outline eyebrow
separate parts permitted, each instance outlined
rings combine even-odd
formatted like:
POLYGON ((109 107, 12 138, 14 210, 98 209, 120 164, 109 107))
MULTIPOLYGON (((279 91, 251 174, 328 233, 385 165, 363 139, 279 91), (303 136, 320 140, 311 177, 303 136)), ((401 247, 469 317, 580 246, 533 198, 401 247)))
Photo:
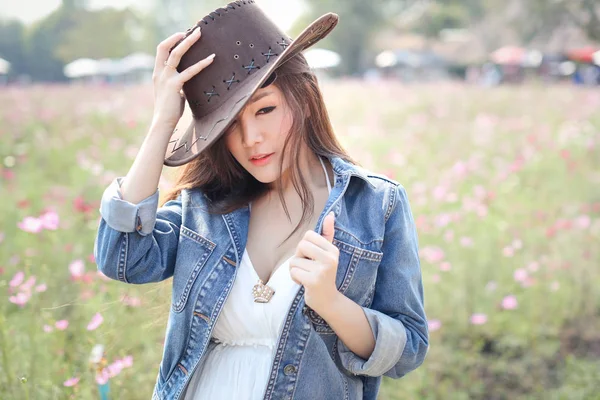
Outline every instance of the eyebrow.
POLYGON ((252 104, 267 96, 272 94, 274 92, 264 92, 255 96, 249 100, 248 104, 252 104))

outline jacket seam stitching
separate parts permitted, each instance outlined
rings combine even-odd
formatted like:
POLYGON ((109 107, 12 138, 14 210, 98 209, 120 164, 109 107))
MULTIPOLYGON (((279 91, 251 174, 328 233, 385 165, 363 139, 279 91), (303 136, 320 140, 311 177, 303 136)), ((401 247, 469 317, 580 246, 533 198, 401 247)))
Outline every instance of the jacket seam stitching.
POLYGON ((118 276, 121 281, 125 283, 129 283, 126 277, 127 262, 128 248, 129 234, 124 232, 123 236, 119 262, 118 276))
POLYGON ((394 187, 390 192, 390 198, 386 212, 385 219, 384 217, 384 222, 387 223, 391 214, 394 210, 396 208, 397 200, 397 195, 396 197, 397 191, 397 187, 394 187))

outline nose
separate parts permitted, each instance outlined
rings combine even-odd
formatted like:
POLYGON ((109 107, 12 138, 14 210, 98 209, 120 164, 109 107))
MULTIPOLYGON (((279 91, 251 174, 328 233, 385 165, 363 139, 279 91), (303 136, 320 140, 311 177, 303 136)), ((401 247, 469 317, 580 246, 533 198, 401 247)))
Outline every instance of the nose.
POLYGON ((263 141, 263 137, 259 126, 251 122, 246 122, 242 124, 242 143, 244 147, 250 148, 254 146, 254 145, 263 141))

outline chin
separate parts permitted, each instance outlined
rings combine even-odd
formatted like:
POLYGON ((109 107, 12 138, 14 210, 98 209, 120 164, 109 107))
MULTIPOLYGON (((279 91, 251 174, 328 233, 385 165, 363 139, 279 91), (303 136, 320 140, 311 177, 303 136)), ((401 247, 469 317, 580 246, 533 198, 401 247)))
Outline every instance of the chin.
POLYGON ((255 179, 264 184, 270 184, 276 181, 277 179, 277 174, 275 173, 269 173, 263 172, 256 174, 251 174, 253 175, 255 179))

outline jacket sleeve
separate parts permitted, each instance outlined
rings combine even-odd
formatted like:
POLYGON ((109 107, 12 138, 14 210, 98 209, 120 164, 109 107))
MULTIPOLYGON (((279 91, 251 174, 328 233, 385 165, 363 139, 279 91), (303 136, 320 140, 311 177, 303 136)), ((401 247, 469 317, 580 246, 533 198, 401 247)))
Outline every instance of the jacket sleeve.
POLYGON ((337 344, 342 365, 350 374, 398 378, 402 377, 422 364, 428 351, 429 333, 424 307, 423 289, 418 248, 418 238, 413 217, 405 190, 402 186, 398 185, 391 192, 386 221, 385 235, 383 241, 383 256, 378 271, 371 308, 362 307, 375 337, 375 348, 367 361, 353 353, 338 337, 337 344))
POLYGON ((94 245, 94 255, 99 270, 110 278, 132 284, 140 284, 165 280, 173 275, 182 218, 181 194, 177 199, 166 202, 162 207, 158 208, 159 190, 150 196, 136 204, 123 200, 119 189, 124 177, 120 177, 115 179, 103 194, 99 210, 101 217, 94 245))

